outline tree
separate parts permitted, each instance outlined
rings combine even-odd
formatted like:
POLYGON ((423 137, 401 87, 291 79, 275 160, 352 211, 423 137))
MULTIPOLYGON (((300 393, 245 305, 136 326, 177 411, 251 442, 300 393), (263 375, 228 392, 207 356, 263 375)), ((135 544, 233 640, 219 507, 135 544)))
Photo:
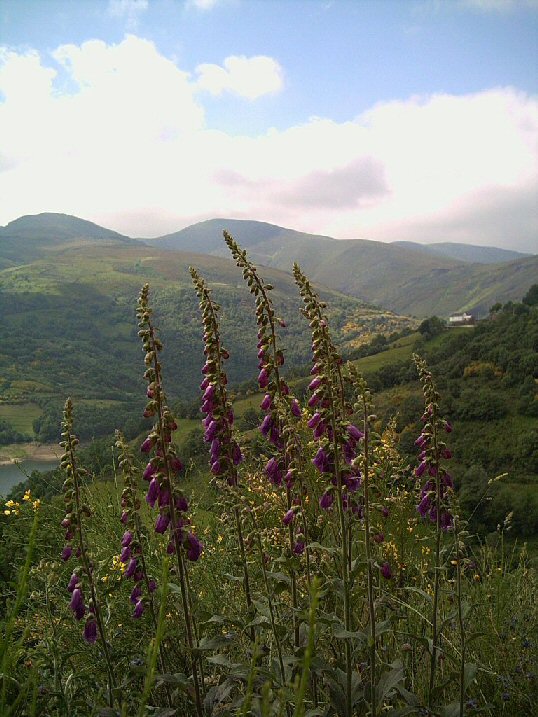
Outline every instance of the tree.
POLYGON ((526 295, 523 297, 522 302, 529 306, 534 306, 538 305, 538 284, 533 284, 529 289, 526 295))
POLYGON ((426 339, 430 339, 435 337, 443 332, 446 326, 445 321, 436 316, 431 316, 423 321, 418 328, 418 330, 426 339))

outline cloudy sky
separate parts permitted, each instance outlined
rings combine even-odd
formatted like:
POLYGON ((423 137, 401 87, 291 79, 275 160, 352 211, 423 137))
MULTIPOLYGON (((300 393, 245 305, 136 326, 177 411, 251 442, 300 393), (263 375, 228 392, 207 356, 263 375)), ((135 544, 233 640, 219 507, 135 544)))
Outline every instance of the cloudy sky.
POLYGON ((538 56, 538 0, 78 0, 2 0, 0 7, 0 225, 24 214, 52 211, 78 215, 135 237, 157 236, 210 217, 250 218, 337 237, 429 242, 458 241, 538 252, 538 56))

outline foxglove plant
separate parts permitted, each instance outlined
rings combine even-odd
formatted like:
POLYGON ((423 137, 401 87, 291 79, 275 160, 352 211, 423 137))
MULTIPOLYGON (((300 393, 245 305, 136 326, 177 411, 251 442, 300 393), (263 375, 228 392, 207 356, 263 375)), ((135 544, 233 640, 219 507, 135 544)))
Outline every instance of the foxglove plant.
POLYGON ((130 599, 134 606, 133 617, 138 618, 143 614, 146 600, 148 604, 153 622, 156 628, 156 614, 153 599, 153 594, 156 589, 156 582, 148 574, 143 548, 146 538, 143 533, 141 520, 139 515, 140 503, 138 495, 137 482, 138 474, 134 466, 133 456, 123 435, 120 431, 116 431, 116 446, 119 451, 119 465, 122 470, 124 482, 124 486, 121 497, 122 512, 128 517, 124 522, 125 531, 122 538, 120 558, 121 562, 127 566, 125 573, 126 577, 132 577, 134 584, 130 599), (132 567, 132 560, 136 561, 134 569, 132 567), (145 588, 146 594, 145 600, 143 593, 145 588))
POLYGON ((413 358, 422 385, 425 402, 425 409, 422 416, 423 428, 421 434, 415 443, 420 450, 419 458, 420 462, 414 473, 419 479, 426 475, 427 479, 422 488, 421 499, 417 509, 421 516, 428 517, 435 525, 434 580, 432 611, 432 643, 428 695, 428 709, 432 708, 440 638, 438 621, 441 563, 441 539, 443 533, 453 528, 454 522, 450 504, 453 491, 453 481, 443 462, 453 457, 442 438, 443 433, 449 433, 453 430, 451 424, 441 416, 439 404, 440 397, 425 360, 414 353, 413 358))
POLYGON ((60 445, 64 452, 61 458, 60 466, 67 475, 63 485, 65 509, 65 515, 61 524, 65 531, 66 544, 62 552, 62 558, 65 562, 70 559, 74 552, 79 564, 74 570, 68 584, 67 588, 71 595, 70 606, 76 620, 79 621, 86 617, 84 629, 84 638, 89 644, 96 643, 98 636, 107 668, 109 691, 109 700, 112 707, 114 699, 113 692, 115 684, 114 673, 106 637, 100 604, 97 595, 93 561, 86 540, 83 519, 91 517, 91 508, 82 500, 80 480, 87 472, 77 465, 76 450, 79 441, 73 432, 73 403, 69 397, 65 404, 62 425, 62 438, 60 445), (89 596, 87 606, 84 593, 89 596))
MULTIPOLYGON (((307 278, 295 263, 293 273, 304 303, 304 314, 309 322, 312 334, 313 367, 311 371, 312 379, 309 385, 311 393, 308 405, 314 412, 308 423, 319 448, 312 462, 325 481, 325 491, 320 500, 320 508, 328 511, 336 500, 340 526, 341 556, 341 574, 343 589, 343 606, 345 631, 352 632, 350 563, 351 547, 349 521, 354 509, 358 510, 353 494, 359 489, 362 477, 353 466, 359 442, 365 434, 348 420, 353 411, 346 400, 341 358, 332 342, 327 318, 323 311, 325 305, 319 299, 307 278)), ((346 640, 346 716, 351 717, 353 707, 352 692, 352 653, 350 640, 346 640)))
MULTIPOLYGON (((223 479, 232 490, 238 487, 238 466, 243 460, 242 452, 233 434, 234 414, 227 393, 227 377, 223 364, 229 357, 228 351, 222 346, 218 316, 220 308, 213 300, 209 289, 203 278, 191 266, 190 271, 194 286, 199 299, 202 314, 205 363, 202 369, 203 378, 200 388, 203 392, 203 397, 201 411, 205 416, 202 422, 204 427, 204 441, 210 445, 210 465, 212 474, 218 479, 223 479)), ((252 613, 252 599, 240 511, 236 500, 233 507, 238 542, 243 572, 243 586, 248 614, 252 613)), ((255 639, 254 628, 251 628, 251 640, 255 639)))
MULTIPOLYGON (((255 299, 255 313, 258 330, 258 385, 265 393, 260 407, 266 413, 259 429, 276 450, 266 463, 265 472, 271 484, 275 486, 285 486, 287 508, 281 520, 288 533, 290 555, 299 556, 306 552, 307 576, 310 581, 310 569, 309 552, 306 548, 307 526, 303 503, 306 488, 302 480, 302 450, 298 435, 298 423, 303 415, 298 401, 291 393, 288 385, 281 375, 281 369, 284 364, 284 354, 279 342, 276 329, 278 323, 283 329, 286 325, 282 319, 277 317, 270 296, 273 287, 259 276, 257 269, 248 258, 247 254, 228 233, 224 231, 224 238, 237 265, 243 272, 243 277, 255 299), (300 521, 302 527, 296 528, 300 521)), ((296 616, 298 597, 295 570, 290 568, 292 603, 294 614, 294 629, 295 647, 299 646, 299 625, 296 616)))
MULTIPOLYGON (((202 698, 199 675, 201 671, 198 655, 193 654, 198 643, 194 626, 194 617, 191 613, 186 560, 197 561, 202 553, 203 545, 197 536, 189 530, 188 501, 174 483, 184 467, 172 446, 172 434, 178 427, 168 406, 163 386, 159 355, 162 345, 152 321, 152 310, 149 305, 149 287, 146 283, 140 292, 137 308, 139 336, 142 340, 145 357, 146 370, 144 376, 148 383, 146 394, 148 399, 143 416, 155 418, 155 424, 139 449, 149 458, 142 477, 149 482, 146 500, 152 508, 157 504, 160 511, 155 526, 155 533, 168 534, 169 541, 167 552, 176 556, 186 630, 186 640, 191 656, 196 709, 199 717, 203 715, 202 698)), ((135 575, 138 569, 138 556, 130 556, 125 576, 135 575)), ((126 525, 129 520, 129 511, 124 508, 121 520, 126 525)))

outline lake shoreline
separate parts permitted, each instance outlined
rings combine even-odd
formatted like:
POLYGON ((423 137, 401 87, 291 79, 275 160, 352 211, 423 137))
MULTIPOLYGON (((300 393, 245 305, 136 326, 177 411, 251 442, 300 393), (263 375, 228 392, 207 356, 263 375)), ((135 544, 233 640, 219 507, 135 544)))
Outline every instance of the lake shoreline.
POLYGON ((48 461, 52 462, 59 459, 61 451, 60 447, 56 444, 33 443, 19 444, 4 445, 0 450, 0 466, 4 466, 19 463, 27 460, 44 461, 48 461))

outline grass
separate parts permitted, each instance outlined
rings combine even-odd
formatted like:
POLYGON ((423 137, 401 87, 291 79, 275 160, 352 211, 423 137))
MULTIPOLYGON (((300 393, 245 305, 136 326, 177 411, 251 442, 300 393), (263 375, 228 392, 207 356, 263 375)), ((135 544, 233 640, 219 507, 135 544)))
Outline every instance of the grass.
POLYGON ((0 419, 4 419, 16 430, 22 433, 34 436, 33 425, 33 421, 41 415, 42 411, 38 405, 31 403, 22 403, 20 404, 0 404, 0 419))

